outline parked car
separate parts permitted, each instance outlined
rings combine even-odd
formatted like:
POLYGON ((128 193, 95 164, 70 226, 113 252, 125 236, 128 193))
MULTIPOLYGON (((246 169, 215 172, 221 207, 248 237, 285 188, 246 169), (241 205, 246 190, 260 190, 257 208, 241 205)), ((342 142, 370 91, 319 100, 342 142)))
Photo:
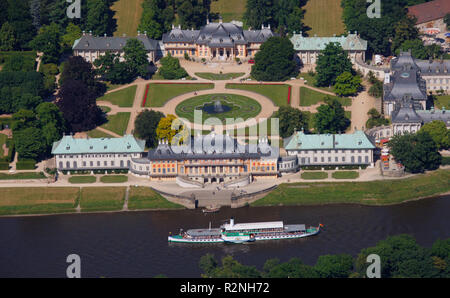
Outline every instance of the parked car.
POLYGON ((254 64, 256 62, 252 59, 251 59, 247 62, 250 64, 254 64))

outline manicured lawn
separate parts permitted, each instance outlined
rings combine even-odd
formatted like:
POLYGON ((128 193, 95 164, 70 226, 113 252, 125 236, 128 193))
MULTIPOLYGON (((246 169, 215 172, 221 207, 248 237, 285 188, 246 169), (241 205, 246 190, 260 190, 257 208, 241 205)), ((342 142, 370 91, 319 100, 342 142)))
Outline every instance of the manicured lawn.
POLYGON ((448 111, 450 108, 450 95, 445 95, 441 96, 437 96, 437 100, 434 103, 436 108, 438 109, 442 109, 442 107, 445 107, 448 111))
POLYGON ((104 183, 121 183, 126 182, 128 181, 128 177, 123 175, 106 175, 101 177, 100 176, 100 181, 104 183))
POLYGON ((79 194, 79 188, 65 187, 31 187, 17 188, 2 188, 0 192, 0 215, 25 214, 63 213, 64 212, 74 212, 79 194))
POLYGON ((324 102, 325 98, 328 96, 339 101, 343 106, 351 106, 352 102, 351 98, 341 97, 328 95, 308 88, 306 87, 300 87, 300 106, 309 106, 317 104, 321 102, 324 102))
POLYGON ((107 117, 108 121, 107 123, 102 125, 101 127, 116 133, 119 135, 124 135, 126 131, 128 124, 129 119, 130 117, 130 113, 128 112, 120 112, 114 115, 110 115, 107 117))
POLYGON ((400 203, 404 201, 422 197, 427 197, 450 191, 450 170, 438 170, 430 173, 417 175, 411 178, 395 180, 387 180, 364 182, 338 182, 302 183, 282 184, 265 197, 251 204, 255 206, 290 205, 307 205, 337 203, 353 203, 371 205, 380 205, 400 203))
POLYGON ((240 77, 244 75, 246 73, 225 73, 221 74, 204 72, 199 72, 194 74, 198 76, 198 77, 210 80, 228 80, 240 77))
POLYGON ((204 120, 211 117, 216 117, 222 121, 227 118, 241 118, 245 120, 257 116, 261 110, 261 105, 256 101, 250 98, 243 96, 231 94, 209 94, 195 97, 185 100, 176 107, 176 114, 180 117, 186 118, 192 122, 194 121, 194 110, 202 110, 204 105, 208 105, 213 106, 215 100, 219 100, 223 106, 231 108, 229 111, 216 114, 212 114, 202 111, 203 119, 204 120))
POLYGON ((119 0, 114 2, 111 8, 115 13, 114 17, 117 21, 117 28, 114 34, 116 36, 121 36, 125 33, 127 36, 131 36, 135 37, 137 34, 137 29, 140 22, 141 17, 142 13, 142 4, 145 0, 119 0))
POLYGON ((34 172, 23 172, 25 173, 20 173, 10 174, 0 173, 0 180, 20 180, 39 179, 45 179, 46 177, 43 172, 36 173, 34 172))
POLYGON ((69 182, 74 184, 83 183, 92 183, 96 182, 96 177, 94 176, 73 176, 68 179, 69 182))
POLYGON ((82 211, 104 211, 121 210, 123 207, 126 187, 84 187, 81 192, 81 201, 80 205, 82 211))
POLYGON ((253 92, 258 93, 268 98, 273 101, 276 106, 286 106, 288 105, 287 101, 288 97, 289 85, 275 85, 253 84, 241 84, 229 83, 231 84, 226 84, 226 88, 232 89, 236 89, 245 90, 253 92))
POLYGON ((117 105, 120 107, 132 107, 133 105, 134 100, 136 92, 137 86, 135 85, 136 86, 131 86, 127 88, 112 92, 105 95, 103 97, 97 98, 97 101, 106 101, 110 102, 115 105, 117 105))
POLYGON ((161 84, 151 83, 149 88, 148 95, 145 106, 148 107, 162 107, 166 102, 175 97, 187 93, 202 90, 210 89, 214 89, 214 84, 198 84, 194 83, 176 84, 161 84))
POLYGON ((333 92, 333 88, 331 87, 319 87, 315 86, 315 84, 316 80, 314 76, 312 76, 308 73, 300 73, 298 76, 298 78, 303 78, 306 85, 320 89, 325 91, 332 92, 333 92))
POLYGON ((328 173, 326 172, 303 172, 301 175, 301 177, 302 179, 315 180, 325 179, 328 178, 328 173))
POLYGON ((113 138, 113 136, 97 129, 93 129, 95 130, 92 130, 87 133, 89 137, 94 138, 113 138))
POLYGON ((159 194, 147 187, 131 187, 129 192, 128 207, 130 210, 145 209, 181 209, 185 207, 171 202, 167 200, 159 194))
POLYGON ((332 178, 339 179, 355 179, 359 177, 359 173, 355 171, 337 171, 332 173, 332 178))
POLYGON ((333 36, 333 34, 340 34, 345 33, 345 28, 342 19, 342 13, 341 0, 309 0, 303 8, 306 10, 304 21, 305 25, 311 28, 311 30, 307 32, 309 36, 314 36, 315 33, 319 36, 333 36))
POLYGON ((216 1, 211 1, 211 12, 220 13, 220 15, 223 19, 223 22, 231 22, 232 20, 243 21, 243 15, 245 11, 246 5, 246 0, 220 0, 216 1))

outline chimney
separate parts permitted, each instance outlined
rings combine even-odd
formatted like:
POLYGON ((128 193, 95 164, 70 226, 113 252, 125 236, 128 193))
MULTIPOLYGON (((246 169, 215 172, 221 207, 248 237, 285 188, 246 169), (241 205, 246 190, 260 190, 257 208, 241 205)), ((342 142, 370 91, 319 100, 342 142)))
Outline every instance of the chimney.
POLYGON ((233 216, 230 220, 230 227, 233 227, 234 225, 234 220, 233 216))
POLYGON ((173 23, 172 25, 172 29, 174 29, 175 28, 173 23))
POLYGON ((220 16, 219 21, 219 22, 221 25, 223 21, 222 16, 220 16))
POLYGON ((390 82, 390 74, 389 72, 385 72, 384 83, 385 84, 389 84, 390 82))

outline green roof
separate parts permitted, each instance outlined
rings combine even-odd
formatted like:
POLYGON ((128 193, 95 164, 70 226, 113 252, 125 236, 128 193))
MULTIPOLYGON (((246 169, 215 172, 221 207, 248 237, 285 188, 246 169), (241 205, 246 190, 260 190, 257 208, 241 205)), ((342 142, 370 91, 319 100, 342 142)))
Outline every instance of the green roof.
POLYGON ((125 135, 124 137, 118 138, 75 138, 72 136, 65 136, 60 140, 53 143, 52 154, 72 154, 95 153, 140 153, 145 151, 145 141, 136 139, 131 135, 125 135))
POLYGON ((363 131, 356 131, 352 134, 306 134, 303 132, 297 132, 287 141, 287 145, 285 145, 285 150, 319 150, 342 149, 374 149, 375 147, 371 142, 363 131))
POLYGON ((301 32, 299 35, 294 33, 290 39, 296 51, 320 51, 324 50, 327 44, 332 43, 339 43, 345 51, 367 51, 367 41, 362 39, 356 34, 348 34, 347 36, 333 37, 304 37, 301 32))

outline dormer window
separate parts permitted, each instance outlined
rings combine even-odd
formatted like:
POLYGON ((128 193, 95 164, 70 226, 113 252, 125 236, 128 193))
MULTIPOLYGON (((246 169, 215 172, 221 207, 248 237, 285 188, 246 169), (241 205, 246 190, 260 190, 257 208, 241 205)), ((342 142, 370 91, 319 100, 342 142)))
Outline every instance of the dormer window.
POLYGON ((92 144, 90 147, 90 150, 94 149, 93 148, 92 144))
POLYGON ((107 145, 105 145, 104 147, 105 151, 107 149, 107 145))
POLYGON ((68 144, 66 147, 66 150, 70 150, 70 146, 68 144))

